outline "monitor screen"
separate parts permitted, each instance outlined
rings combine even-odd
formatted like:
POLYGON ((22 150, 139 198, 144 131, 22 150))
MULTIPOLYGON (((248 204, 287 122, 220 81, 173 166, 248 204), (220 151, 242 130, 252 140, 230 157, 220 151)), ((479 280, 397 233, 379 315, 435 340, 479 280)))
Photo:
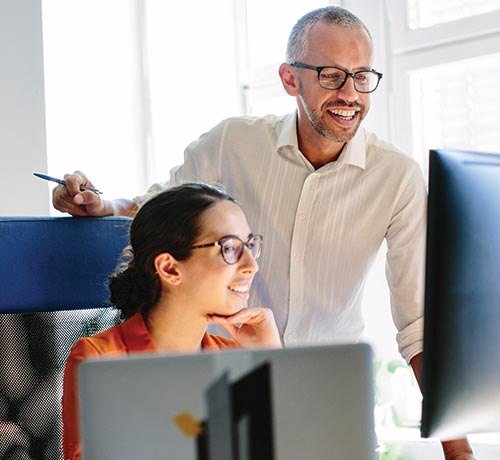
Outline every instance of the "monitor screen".
POLYGON ((425 322, 424 343, 422 436, 449 439, 468 433, 500 431, 500 155, 448 150, 434 150, 430 152, 425 305, 425 322))

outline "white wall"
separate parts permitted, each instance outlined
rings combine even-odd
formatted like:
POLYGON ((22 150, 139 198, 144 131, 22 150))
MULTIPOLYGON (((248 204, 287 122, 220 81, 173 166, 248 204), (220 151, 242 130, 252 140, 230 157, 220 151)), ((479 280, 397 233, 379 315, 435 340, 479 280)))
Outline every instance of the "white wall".
POLYGON ((32 171, 46 171, 46 149, 45 126, 41 0, 0 0, 0 178, 0 215, 41 215, 48 214, 48 188, 46 184, 32 176, 32 171))

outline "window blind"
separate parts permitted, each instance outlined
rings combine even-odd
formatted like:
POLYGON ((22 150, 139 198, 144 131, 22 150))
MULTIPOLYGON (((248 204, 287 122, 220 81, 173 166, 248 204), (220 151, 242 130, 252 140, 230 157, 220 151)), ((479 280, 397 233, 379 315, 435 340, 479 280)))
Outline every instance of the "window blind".
POLYGON ((414 72, 410 75, 413 136, 414 142, 414 152, 423 152, 422 162, 425 167, 427 161, 426 154, 430 148, 452 148, 500 153, 500 53, 423 69, 414 72))

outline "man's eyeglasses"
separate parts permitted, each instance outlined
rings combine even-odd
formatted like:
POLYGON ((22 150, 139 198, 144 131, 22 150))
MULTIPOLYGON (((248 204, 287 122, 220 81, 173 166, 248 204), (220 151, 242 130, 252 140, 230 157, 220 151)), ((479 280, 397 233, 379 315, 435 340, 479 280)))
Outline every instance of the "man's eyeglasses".
POLYGON ((227 264, 232 265, 237 263, 241 259, 245 246, 249 249, 254 259, 258 259, 261 253, 262 248, 263 238, 261 235, 250 235, 248 239, 245 242, 236 236, 230 235, 231 236, 226 236, 215 242, 211 243, 196 245, 191 248, 193 249, 210 247, 217 245, 221 247, 221 254, 223 259, 227 264))
POLYGON ((360 93, 370 93, 376 90, 380 80, 383 76, 383 74, 372 69, 353 72, 347 72, 341 68, 329 66, 313 66, 299 62, 292 62, 290 65, 295 67, 317 71, 318 76, 318 80, 321 87, 328 90, 337 90, 343 87, 348 77, 352 77, 354 84, 354 88, 360 93))

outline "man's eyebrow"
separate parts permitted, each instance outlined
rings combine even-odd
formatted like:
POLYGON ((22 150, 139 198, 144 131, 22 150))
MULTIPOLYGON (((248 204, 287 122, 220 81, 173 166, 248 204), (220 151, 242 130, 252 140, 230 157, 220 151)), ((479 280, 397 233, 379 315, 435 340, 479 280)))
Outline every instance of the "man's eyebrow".
POLYGON ((319 66, 317 67, 328 67, 337 68, 349 73, 353 72, 364 71, 371 71, 373 68, 370 66, 362 66, 356 67, 352 69, 348 69, 344 66, 337 64, 329 64, 331 65, 319 66))

